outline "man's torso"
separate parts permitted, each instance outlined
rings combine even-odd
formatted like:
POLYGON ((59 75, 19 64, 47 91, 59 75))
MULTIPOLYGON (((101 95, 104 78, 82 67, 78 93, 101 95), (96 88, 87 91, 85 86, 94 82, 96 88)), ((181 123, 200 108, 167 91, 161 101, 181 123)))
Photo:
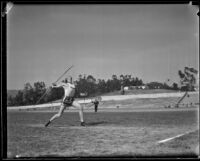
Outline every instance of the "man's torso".
POLYGON ((68 83, 64 85, 63 84, 64 92, 64 99, 67 97, 74 97, 75 93, 75 85, 68 83))

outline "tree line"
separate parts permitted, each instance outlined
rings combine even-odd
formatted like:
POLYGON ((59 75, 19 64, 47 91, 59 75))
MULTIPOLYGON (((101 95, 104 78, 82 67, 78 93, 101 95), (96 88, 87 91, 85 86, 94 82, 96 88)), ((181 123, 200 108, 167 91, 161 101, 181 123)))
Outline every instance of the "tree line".
MULTIPOLYGON (((121 74, 120 76, 114 75, 109 79, 108 80, 100 79, 96 79, 91 75, 85 75, 87 74, 81 75, 81 73, 76 81, 76 92, 75 97, 79 98, 82 97, 90 97, 116 91, 123 91, 125 86, 131 87, 129 86, 140 86, 144 85, 143 81, 137 77, 132 77, 132 75, 123 75, 121 74)), ((48 86, 47 88, 44 82, 35 82, 32 87, 31 83, 26 83, 23 90, 19 90, 15 97, 11 97, 13 96, 8 96, 7 101, 7 106, 11 106, 34 105, 49 88, 48 86)), ((145 85, 150 89, 155 89, 159 88, 159 89, 186 90, 194 90, 195 84, 197 81, 195 77, 196 74, 197 76, 198 71, 193 68, 185 67, 183 73, 180 69, 178 72, 179 78, 180 76, 181 88, 180 86, 179 88, 177 83, 173 83, 171 87, 166 83, 155 82, 151 82, 145 85)), ((39 103, 45 103, 61 99, 64 93, 63 88, 52 88, 50 92, 47 92, 47 95, 42 99, 41 99, 39 103)), ((63 81, 63 82, 67 82, 67 78, 66 77, 63 81)))
MULTIPOLYGON (((121 90, 123 86, 136 86, 143 85, 143 80, 136 77, 135 78, 130 75, 121 75, 118 77, 117 75, 113 75, 110 79, 106 80, 102 79, 97 79, 91 75, 81 75, 81 73, 76 81, 76 92, 75 97, 79 98, 84 97, 90 97, 110 92, 117 91, 121 90)), ((48 89, 44 82, 35 82, 32 87, 31 83, 26 83, 23 90, 19 90, 15 97, 11 97, 13 96, 8 96, 7 101, 8 106, 15 106, 30 105, 34 105, 48 89)), ((43 99, 41 99, 39 103, 45 103, 57 100, 62 98, 64 92, 62 88, 52 88, 43 99)), ((67 82, 67 78, 66 77, 63 81, 63 82, 67 82)))

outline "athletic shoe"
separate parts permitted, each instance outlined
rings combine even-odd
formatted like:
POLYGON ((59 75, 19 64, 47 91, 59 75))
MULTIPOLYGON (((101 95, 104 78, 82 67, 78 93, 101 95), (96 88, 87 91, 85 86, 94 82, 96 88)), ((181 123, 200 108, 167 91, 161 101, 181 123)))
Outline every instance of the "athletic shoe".
POLYGON ((85 122, 81 122, 81 126, 85 126, 85 122))
POLYGON ((45 125, 46 128, 50 123, 50 121, 48 121, 45 125))

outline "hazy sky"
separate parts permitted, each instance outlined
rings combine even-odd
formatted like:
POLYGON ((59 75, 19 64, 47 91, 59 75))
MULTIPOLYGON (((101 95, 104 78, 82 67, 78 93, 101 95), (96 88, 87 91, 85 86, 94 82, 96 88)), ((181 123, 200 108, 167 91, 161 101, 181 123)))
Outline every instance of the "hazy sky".
POLYGON ((199 22, 194 7, 187 5, 132 5, 127 5, 14 5, 8 15, 7 34, 8 32, 7 41, 8 46, 7 51, 7 89, 22 89, 27 82, 33 83, 39 81, 43 81, 48 85, 57 80, 69 66, 74 65, 68 74, 77 79, 79 74, 93 75, 96 78, 108 79, 114 74, 118 75, 123 74, 130 74, 134 77, 138 77, 146 83, 152 81, 156 81, 165 82, 168 78, 172 81, 178 81, 178 70, 182 70, 186 66, 198 69, 198 42, 198 34, 199 36, 198 26, 199 22))

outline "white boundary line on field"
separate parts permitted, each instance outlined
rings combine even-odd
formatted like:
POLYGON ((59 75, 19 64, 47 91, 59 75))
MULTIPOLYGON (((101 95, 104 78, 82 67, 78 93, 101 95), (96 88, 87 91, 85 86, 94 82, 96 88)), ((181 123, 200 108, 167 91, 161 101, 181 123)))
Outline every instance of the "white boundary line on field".
POLYGON ((168 138, 163 140, 158 141, 158 144, 167 142, 176 138, 178 138, 185 135, 193 132, 197 130, 192 130, 194 131, 189 131, 185 133, 177 135, 173 137, 168 138))

